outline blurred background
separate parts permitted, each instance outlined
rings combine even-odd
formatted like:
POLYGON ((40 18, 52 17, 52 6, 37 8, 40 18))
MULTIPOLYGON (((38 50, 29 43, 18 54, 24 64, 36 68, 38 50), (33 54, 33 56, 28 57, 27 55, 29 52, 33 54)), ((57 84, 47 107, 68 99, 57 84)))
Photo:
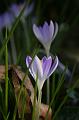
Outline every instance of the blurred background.
MULTIPOLYGON (((34 23, 38 25, 43 25, 44 21, 50 22, 51 19, 53 22, 57 22, 59 27, 58 33, 55 39, 52 43, 51 48, 51 53, 55 55, 56 54, 63 65, 67 65, 70 71, 73 72, 74 76, 73 75, 73 80, 75 80, 79 78, 79 0, 7 0, 3 0, 1 1, 0 2, 0 47, 2 47, 5 35, 5 29, 7 26, 8 30, 8 34, 11 29, 11 28, 19 14, 21 10, 25 3, 26 3, 26 8, 23 15, 22 16, 19 23, 14 32, 8 44, 9 64, 14 64, 21 65, 25 70, 25 59, 27 55, 31 55, 33 50, 38 47, 39 47, 44 51, 43 47, 34 35, 32 27, 34 23)), ((73 108, 73 111, 71 111, 71 108, 69 113, 69 109, 65 108, 65 113, 63 109, 62 113, 63 112, 70 117, 66 118, 65 117, 63 114, 63 119, 60 115, 61 120, 77 120, 78 118, 74 117, 78 114, 77 113, 79 110, 78 108, 76 109, 73 108), (73 113, 73 118, 72 116, 73 113)), ((0 64, 4 64, 5 62, 4 57, 5 57, 4 53, 1 60, 0 59, 0 64)), ((79 97, 77 93, 77 97, 74 98, 74 94, 70 96, 76 101, 78 101, 79 99, 79 97)), ((79 105, 74 103, 76 108, 76 105, 79 105)))

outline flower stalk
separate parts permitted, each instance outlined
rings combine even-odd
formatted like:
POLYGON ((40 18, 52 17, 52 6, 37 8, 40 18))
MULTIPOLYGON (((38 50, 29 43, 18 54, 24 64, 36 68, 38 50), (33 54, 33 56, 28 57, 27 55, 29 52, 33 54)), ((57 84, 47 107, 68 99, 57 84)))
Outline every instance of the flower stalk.
POLYGON ((37 120, 39 120, 40 114, 41 104, 42 92, 41 90, 38 90, 38 98, 37 105, 37 109, 38 113, 37 114, 37 120))
MULTIPOLYGON (((50 100, 50 82, 48 77, 47 82, 47 104, 49 104, 50 100)), ((49 57, 49 53, 50 49, 45 49, 47 56, 48 57, 49 57)))
MULTIPOLYGON (((7 45, 6 43, 5 52, 5 111, 7 117, 8 109, 8 50, 7 45)), ((6 40, 7 38, 7 27, 6 29, 6 40)))

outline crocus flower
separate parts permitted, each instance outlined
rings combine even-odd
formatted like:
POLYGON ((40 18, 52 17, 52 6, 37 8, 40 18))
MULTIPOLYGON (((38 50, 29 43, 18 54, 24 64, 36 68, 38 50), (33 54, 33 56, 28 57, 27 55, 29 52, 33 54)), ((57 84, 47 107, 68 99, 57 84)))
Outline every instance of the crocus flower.
POLYGON ((45 22, 42 28, 41 26, 37 27, 34 23, 33 27, 33 31, 38 40, 41 42, 45 49, 49 51, 50 49, 51 44, 55 37, 58 31, 58 25, 56 22, 55 24, 51 21, 50 20, 50 24, 49 26, 47 22, 45 22))
POLYGON ((35 56, 33 62, 32 59, 30 56, 27 56, 26 59, 26 64, 29 69, 30 73, 36 82, 36 78, 37 80, 37 86, 39 90, 41 90, 46 79, 48 79, 51 74, 55 71, 58 65, 58 57, 56 56, 55 60, 54 58, 53 60, 51 56, 48 57, 48 58, 44 56, 41 61, 37 56, 35 56))
MULTIPOLYGON (((10 7, 10 8, 7 9, 9 10, 0 15, 0 29, 1 31, 4 27, 11 28, 11 27, 15 20, 15 17, 18 17, 25 3, 25 2, 21 4, 17 4, 13 3, 10 7)), ((28 16, 32 11, 34 6, 33 2, 31 5, 27 5, 21 18, 21 20, 22 20, 28 16)))
POLYGON ((14 21, 14 19, 12 15, 9 11, 8 11, 4 13, 2 17, 3 19, 3 27, 8 27, 9 29, 14 21))
MULTIPOLYGON (((17 17, 18 17, 25 3, 19 4, 19 5, 14 3, 14 4, 11 5, 10 9, 14 16, 17 17)), ((32 11, 34 6, 33 2, 31 5, 27 5, 21 18, 21 20, 28 16, 32 11)))

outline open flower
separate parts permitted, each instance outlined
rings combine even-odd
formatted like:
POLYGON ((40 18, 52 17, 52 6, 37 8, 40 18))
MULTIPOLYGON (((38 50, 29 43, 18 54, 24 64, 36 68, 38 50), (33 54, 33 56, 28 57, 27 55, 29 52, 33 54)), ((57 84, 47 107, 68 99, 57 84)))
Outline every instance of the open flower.
POLYGON ((36 55, 33 61, 32 62, 32 58, 29 56, 27 56, 26 59, 26 64, 29 69, 30 73, 36 82, 36 78, 37 79, 37 83, 38 89, 40 89, 41 90, 46 79, 49 78, 49 77, 56 69, 58 65, 58 57, 56 56, 55 60, 51 58, 53 57, 49 56, 48 58, 44 56, 41 61, 36 55))
POLYGON ((58 25, 56 22, 55 24, 51 21, 50 20, 50 24, 49 26, 47 22, 45 22, 42 28, 41 26, 37 27, 34 23, 33 27, 33 31, 35 35, 42 44, 46 50, 50 50, 50 48, 51 44, 55 37, 58 31, 58 25))

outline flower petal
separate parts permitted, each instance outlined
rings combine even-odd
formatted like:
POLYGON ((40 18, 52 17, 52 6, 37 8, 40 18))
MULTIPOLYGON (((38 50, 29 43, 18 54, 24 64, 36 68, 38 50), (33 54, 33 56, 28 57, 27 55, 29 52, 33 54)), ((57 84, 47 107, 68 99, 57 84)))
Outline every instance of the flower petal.
POLYGON ((53 41, 56 36, 58 31, 58 24, 56 22, 54 27, 56 28, 54 29, 55 31, 54 30, 53 41))
POLYGON ((27 56, 26 59, 26 63, 27 67, 29 67, 31 63, 32 59, 30 56, 27 56))
POLYGON ((46 21, 43 26, 42 31, 41 30, 43 37, 44 37, 43 42, 47 43, 50 39, 49 28, 48 23, 46 21))
POLYGON ((45 58, 45 56, 42 60, 43 73, 43 78, 46 79, 47 79, 48 74, 51 67, 52 61, 52 59, 50 55, 48 58, 45 58))
POLYGON ((43 76, 42 64, 40 60, 36 55, 31 65, 32 72, 33 72, 34 77, 35 81, 38 76, 38 80, 41 80, 43 76))
POLYGON ((52 38, 54 34, 54 25, 52 21, 50 21, 49 32, 50 39, 52 42, 52 38))
POLYGON ((52 66, 48 74, 47 78, 49 78, 49 77, 56 69, 58 65, 58 58, 57 55, 52 66))
POLYGON ((14 16, 17 17, 18 17, 20 13, 19 8, 17 4, 12 4, 12 6, 10 8, 11 12, 13 12, 14 16))
POLYGON ((33 78, 34 78, 34 76, 31 65, 32 64, 31 61, 32 63, 32 58, 29 56, 26 57, 26 64, 28 69, 29 67, 29 71, 33 78))
POLYGON ((4 26, 2 27, 7 27, 5 26, 10 27, 11 27, 11 23, 12 24, 14 20, 12 14, 9 12, 5 12, 3 15, 3 22, 4 26))
POLYGON ((33 27, 33 31, 35 35, 42 44, 43 44, 43 37, 41 33, 39 28, 34 24, 33 27))

